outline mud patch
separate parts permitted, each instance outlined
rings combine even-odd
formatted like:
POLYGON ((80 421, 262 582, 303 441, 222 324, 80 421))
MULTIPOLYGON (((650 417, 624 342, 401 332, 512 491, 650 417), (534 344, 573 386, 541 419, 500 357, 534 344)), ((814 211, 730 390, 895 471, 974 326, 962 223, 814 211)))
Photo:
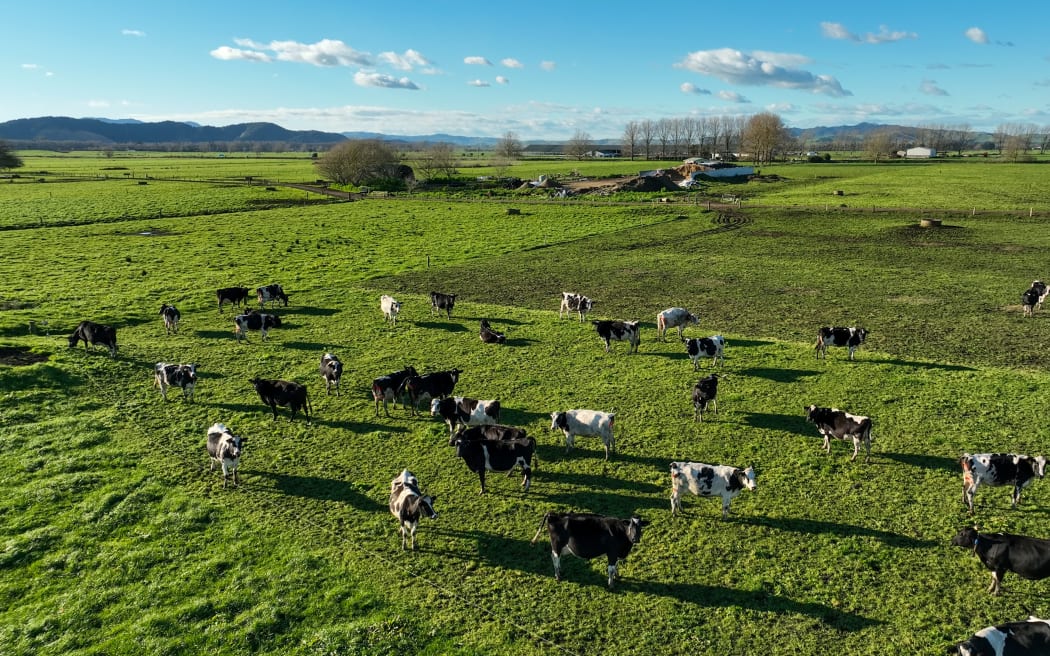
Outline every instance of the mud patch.
POLYGON ((0 365, 17 366, 26 366, 49 360, 49 354, 32 352, 27 347, 0 347, 0 365))

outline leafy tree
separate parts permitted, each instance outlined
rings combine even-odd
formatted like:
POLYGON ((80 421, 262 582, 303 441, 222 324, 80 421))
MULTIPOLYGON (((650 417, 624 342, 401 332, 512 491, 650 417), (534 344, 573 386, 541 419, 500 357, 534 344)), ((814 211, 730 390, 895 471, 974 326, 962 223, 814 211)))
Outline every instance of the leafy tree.
POLYGON ((380 140, 367 139, 365 140, 347 140, 337 144, 315 162, 318 170, 327 178, 339 184, 351 184, 357 186, 373 181, 397 177, 399 162, 398 154, 389 146, 380 140))
POLYGON ((767 163, 772 162, 788 140, 788 132, 779 116, 770 112, 763 112, 750 117, 742 126, 741 137, 745 148, 750 150, 753 160, 757 163, 767 163))
POLYGON ((22 167, 24 164, 23 162, 6 143, 0 141, 0 170, 22 167))

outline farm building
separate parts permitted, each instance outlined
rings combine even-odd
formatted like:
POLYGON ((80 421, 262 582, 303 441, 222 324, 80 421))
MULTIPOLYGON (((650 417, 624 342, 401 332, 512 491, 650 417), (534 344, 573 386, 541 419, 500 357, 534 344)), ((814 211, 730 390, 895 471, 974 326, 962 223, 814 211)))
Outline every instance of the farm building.
POLYGON ((927 147, 914 147, 898 153, 899 155, 909 159, 925 159, 937 157, 937 153, 936 149, 927 147))

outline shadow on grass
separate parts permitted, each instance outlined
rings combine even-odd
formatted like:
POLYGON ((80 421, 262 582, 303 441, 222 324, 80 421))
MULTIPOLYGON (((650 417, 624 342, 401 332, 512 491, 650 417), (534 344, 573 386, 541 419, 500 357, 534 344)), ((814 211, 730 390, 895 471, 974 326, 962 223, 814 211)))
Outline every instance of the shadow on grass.
POLYGON ((340 312, 340 310, 329 308, 312 307, 308 306, 303 306, 301 307, 291 307, 286 309, 282 309, 282 314, 300 314, 310 316, 332 316, 340 312))
POLYGON ((500 326, 517 326, 524 325, 525 322, 518 321, 513 319, 508 319, 500 317, 495 317, 491 315, 486 315, 475 317, 461 316, 457 316, 457 319, 464 321, 477 323, 484 319, 488 320, 490 323, 492 328, 501 332, 500 326))
POLYGON ((284 347, 298 350, 322 352, 344 348, 343 346, 335 344, 314 342, 292 341, 282 341, 281 344, 284 347))
POLYGON ((386 424, 379 424, 365 421, 327 420, 318 418, 312 415, 311 418, 313 423, 319 425, 346 430, 359 434, 363 434, 379 432, 398 433, 403 433, 408 432, 406 428, 399 426, 394 426, 386 424))
POLYGON ((774 342, 762 340, 738 339, 727 339, 726 344, 726 349, 747 348, 772 345, 774 342))
POLYGON ((748 413, 744 419, 744 423, 753 428, 782 431, 794 434, 811 437, 817 436, 817 430, 810 425, 802 415, 794 415, 774 413, 748 413))
POLYGON ((50 364, 39 364, 34 366, 20 367, 6 367, 0 371, 0 386, 9 391, 35 389, 71 389, 81 386, 86 382, 86 378, 50 364))
MULTIPOLYGON (((501 406, 501 422, 507 425, 518 426, 523 426, 537 420, 543 419, 546 423, 550 421, 550 413, 528 411, 505 406, 501 406)), ((540 435, 532 435, 539 440, 540 435)))
MULTIPOLYGON (((503 535, 475 530, 456 530, 434 523, 433 528, 427 527, 431 532, 474 543, 477 549, 461 549, 451 550, 431 549, 424 546, 419 550, 442 555, 456 560, 473 561, 480 557, 486 565, 509 570, 514 570, 537 575, 553 575, 550 554, 549 542, 546 529, 541 534, 535 545, 530 545, 529 540, 507 537, 503 535)), ((534 534, 536 525, 532 525, 531 530, 534 534)), ((420 533, 426 530, 421 528, 420 533)))
POLYGON ((349 483, 339 480, 309 476, 299 476, 265 471, 253 470, 252 474, 272 480, 275 491, 287 495, 318 500, 339 502, 348 504, 358 510, 372 512, 383 511, 386 507, 365 495, 355 491, 349 483))
POLYGON ((430 329, 443 330, 447 332, 453 332, 457 333, 462 332, 467 332, 467 328, 461 324, 442 321, 414 321, 413 323, 417 326, 430 329))
POLYGON ((227 330, 195 330, 194 332, 197 337, 209 339, 231 339, 236 341, 236 336, 234 335, 231 320, 231 328, 227 330))
POLYGON ((510 347, 523 347, 535 342, 536 340, 525 338, 510 338, 505 341, 503 345, 510 347))
MULTIPOLYGON (((541 472, 543 480, 561 484, 569 488, 580 487, 588 487, 598 490, 617 490, 630 491, 640 494, 664 493, 664 486, 630 480, 614 478, 605 471, 593 474, 589 474, 566 472, 547 472, 541 472)), ((570 456, 576 453, 575 449, 570 456)))
POLYGON ((603 492, 590 489, 564 489, 547 493, 543 485, 549 472, 534 471, 535 482, 529 492, 543 497, 545 503, 555 504, 558 508, 622 517, 638 514, 644 517, 648 511, 655 509, 665 510, 668 506, 668 501, 664 498, 643 497, 633 491, 625 493, 603 492))
POLYGON ((805 534, 816 534, 833 535, 843 537, 865 537, 877 539, 887 545, 900 548, 925 548, 939 545, 936 541, 918 539, 892 532, 842 523, 793 518, 751 517, 738 517, 733 520, 737 523, 771 527, 779 530, 805 534))
POLYGON ((975 368, 963 365, 944 364, 940 363, 931 362, 909 361, 896 358, 890 359, 871 359, 866 361, 881 364, 888 364, 896 366, 902 366, 923 369, 953 371, 975 371, 975 368))
POLYGON ((738 374, 741 375, 763 378, 777 382, 788 383, 798 382, 802 377, 817 375, 821 372, 814 370, 780 369, 770 368, 750 368, 739 371, 738 374))
POLYGON ((932 456, 921 454, 895 453, 877 453, 878 456, 883 457, 908 465, 925 469, 947 471, 953 473, 961 473, 961 468, 958 459, 940 456, 932 456))

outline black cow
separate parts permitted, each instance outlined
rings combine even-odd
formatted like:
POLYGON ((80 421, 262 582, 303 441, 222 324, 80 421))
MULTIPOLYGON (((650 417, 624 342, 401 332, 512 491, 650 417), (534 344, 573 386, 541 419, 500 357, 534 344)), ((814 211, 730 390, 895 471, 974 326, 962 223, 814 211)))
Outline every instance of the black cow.
POLYGON ((500 344, 504 343, 506 339, 505 334, 496 331, 492 329, 489 323, 485 318, 480 320, 479 334, 480 340, 485 343, 491 343, 500 344))
POLYGON ((718 374, 712 374, 699 380, 694 387, 692 393, 692 400, 694 407, 694 420, 698 420, 702 421, 702 414, 710 405, 713 412, 717 413, 717 390, 719 378, 718 374))
POLYGON ((864 342, 869 331, 863 328, 855 327, 821 327, 818 331, 817 341, 815 346, 816 358, 823 356, 825 360, 828 346, 843 347, 848 347, 848 358, 853 361, 855 351, 864 342))
POLYGON ((331 353, 326 353, 322 356, 319 368, 319 372, 325 383, 326 389, 326 394, 330 394, 332 387, 336 388, 337 396, 340 395, 339 387, 343 370, 343 366, 338 357, 331 353))
POLYGON ((970 638, 949 648, 947 653, 962 656, 1044 656, 1050 653, 1050 621, 1030 616, 1026 621, 1011 622, 985 628, 979 631, 970 638))
POLYGON ((593 300, 583 295, 569 292, 563 292, 561 304, 559 311, 559 318, 563 317, 563 311, 565 316, 570 316, 572 312, 578 312, 580 322, 583 322, 587 314, 593 307, 593 300))
POLYGON ((289 302, 289 298, 284 292, 280 284, 272 284, 257 288, 257 299, 262 309, 266 303, 272 303, 274 307, 278 301, 282 302, 283 306, 287 307, 289 302))
POLYGON ((98 344, 105 346, 109 349, 111 357, 115 358, 117 350, 116 330, 110 326, 82 320, 68 339, 69 348, 75 348, 82 339, 87 350, 89 345, 94 346, 98 344))
POLYGON ((451 319, 452 311, 454 307, 457 295, 455 294, 447 294, 431 291, 430 296, 432 314, 443 310, 447 313, 447 317, 451 319))
POLYGON ((240 306, 246 303, 249 291, 247 287, 230 287, 218 289, 216 293, 219 313, 221 313, 224 304, 230 304, 234 306, 240 306))
POLYGON ((639 321, 621 321, 599 320, 591 322, 605 345, 605 349, 608 353, 610 346, 610 341, 625 341, 629 343, 628 352, 637 352, 640 341, 639 321))
POLYGON ((1021 454, 991 453, 975 454, 966 453, 959 459, 963 472, 963 500, 970 513, 974 513, 974 498, 976 490, 982 484, 994 487, 1013 484, 1014 488, 1012 495, 1012 506, 1019 505, 1022 490, 1045 475, 1046 458, 1042 456, 1029 456, 1021 454))
POLYGON ((309 403, 307 389, 304 385, 294 382, 272 379, 262 379, 256 378, 249 381, 255 389, 263 403, 271 407, 275 422, 277 418, 277 406, 286 406, 290 408, 290 419, 294 419, 297 411, 301 410, 306 417, 308 422, 312 409, 309 403))
POLYGON ((166 334, 176 334, 178 329, 178 324, 182 315, 175 306, 163 303, 158 314, 163 318, 166 334))
POLYGON ((1025 291, 1021 297, 1021 303, 1024 317, 1033 317, 1035 309, 1039 304, 1043 296, 1042 291, 1036 287, 1032 287, 1025 291))
POLYGON ((986 568, 992 572, 992 582, 988 591, 997 596, 1001 590, 1001 581, 1006 572, 1010 571, 1027 580, 1040 580, 1050 576, 1050 540, 1003 533, 982 534, 975 528, 966 527, 951 540, 952 545, 972 550, 986 568))
POLYGON ((486 425, 462 429, 451 439, 449 444, 456 447, 456 456, 462 458, 470 470, 478 474, 480 480, 481 494, 485 493, 485 471, 505 472, 509 475, 516 466, 521 466, 524 475, 522 485, 523 491, 528 491, 531 484, 531 466, 536 444, 535 440, 522 429, 496 425, 486 425), (495 436, 494 440, 486 436, 495 436))
POLYGON ((499 424, 501 403, 497 400, 481 400, 464 397, 450 397, 441 399, 433 399, 431 405, 431 416, 440 416, 446 423, 450 430, 450 437, 454 435, 457 426, 470 426, 499 424))
POLYGON ((843 440, 852 440, 854 447, 854 452, 850 461, 856 460, 860 445, 864 443, 866 450, 866 462, 870 462, 872 420, 868 417, 855 415, 833 408, 819 407, 812 405, 805 408, 808 421, 815 424, 819 432, 824 438, 823 448, 829 455, 831 450, 831 438, 843 440))
POLYGON ((585 559, 591 559, 603 555, 607 557, 608 586, 611 590, 618 575, 618 562, 626 560, 633 546, 640 541, 643 527, 650 523, 635 515, 628 519, 622 519, 587 513, 562 513, 548 512, 544 516, 531 543, 536 543, 545 524, 548 529, 551 546, 551 556, 554 567, 556 580, 561 581, 560 557, 568 552, 585 559))
POLYGON ((407 548, 409 537, 411 541, 411 549, 415 551, 415 535, 420 517, 424 514, 431 519, 436 519, 438 515, 432 506, 438 497, 423 494, 420 490, 417 478, 405 468, 400 475, 391 481, 391 493, 389 507, 392 514, 398 519, 403 549, 407 548))
POLYGON ((197 381, 196 364, 171 364, 160 362, 155 364, 154 375, 155 386, 160 388, 163 400, 167 401, 166 392, 168 387, 176 387, 182 390, 185 400, 192 402, 195 385, 197 381))
POLYGON ((263 313, 252 310, 252 311, 234 317, 235 329, 235 333, 239 342, 243 338, 246 342, 248 341, 247 334, 247 330, 255 330, 259 331, 263 340, 266 341, 269 329, 281 326, 281 321, 279 316, 272 314, 263 313))
POLYGON ((411 414, 416 415, 418 401, 425 399, 444 398, 451 395, 462 371, 458 369, 428 373, 421 376, 411 376, 404 381, 403 390, 408 394, 411 405, 411 414))
POLYGON ((375 403, 375 415, 379 417, 379 405, 382 400, 385 414, 389 417, 388 402, 393 401, 403 393, 403 386, 407 379, 418 375, 413 366, 407 366, 403 370, 379 377, 373 380, 372 391, 375 403))

